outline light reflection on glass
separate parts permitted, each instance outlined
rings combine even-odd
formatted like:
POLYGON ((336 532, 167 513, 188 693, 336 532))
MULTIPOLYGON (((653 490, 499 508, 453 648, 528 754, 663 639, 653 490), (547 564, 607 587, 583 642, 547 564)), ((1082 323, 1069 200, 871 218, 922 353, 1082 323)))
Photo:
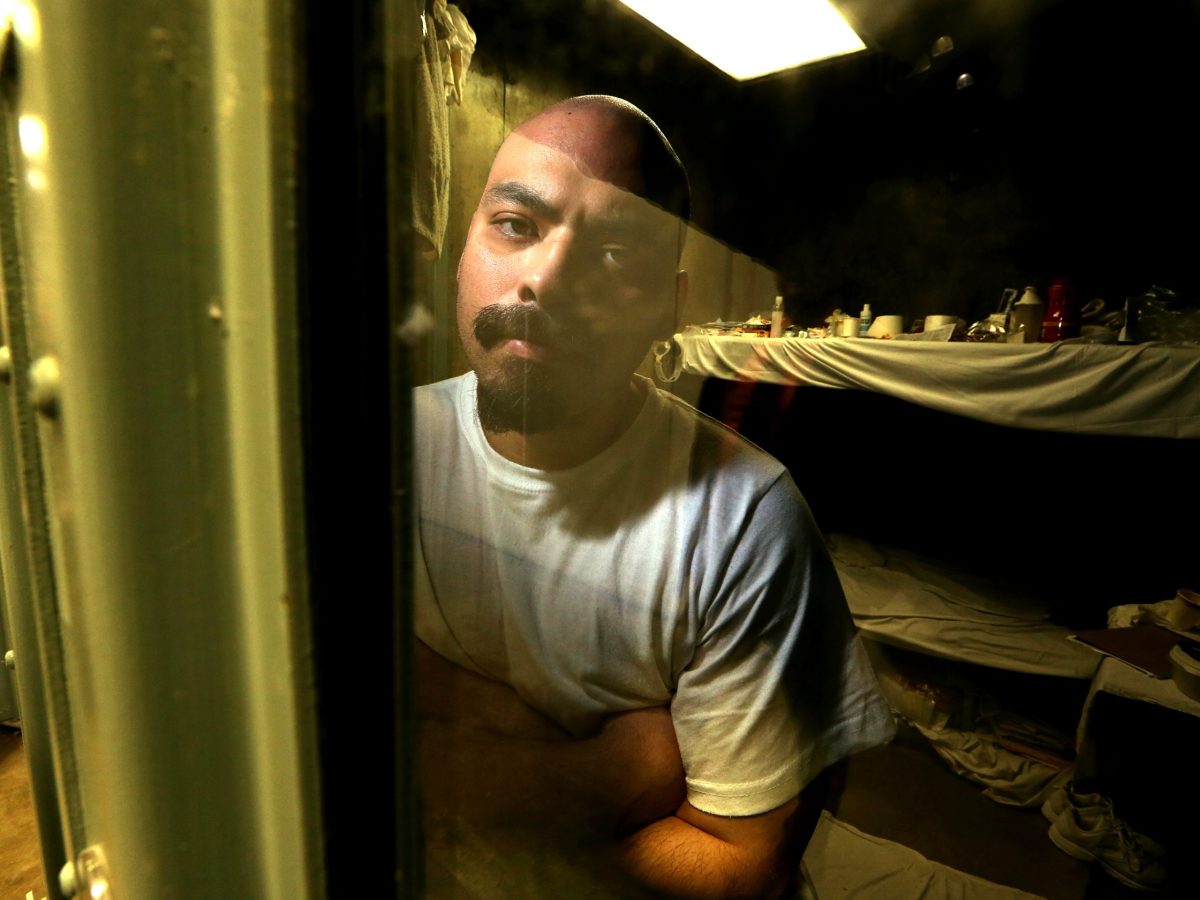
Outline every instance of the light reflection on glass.
POLYGON ((22 152, 27 160, 34 161, 45 159, 48 146, 48 137, 45 124, 41 116, 23 115, 18 119, 18 136, 22 152))
POLYGON ((40 45, 40 21, 37 10, 33 5, 22 0, 0 0, 0 23, 10 22, 19 40, 27 46, 34 47, 40 45))

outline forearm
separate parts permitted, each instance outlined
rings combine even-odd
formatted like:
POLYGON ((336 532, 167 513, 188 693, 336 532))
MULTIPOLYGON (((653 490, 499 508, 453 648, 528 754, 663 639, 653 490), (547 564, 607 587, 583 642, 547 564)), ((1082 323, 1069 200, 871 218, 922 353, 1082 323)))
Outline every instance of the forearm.
POLYGON ((422 784, 427 810, 434 815, 457 815, 478 822, 532 824, 574 821, 589 830, 628 831, 671 813, 683 799, 683 773, 669 712, 664 708, 638 710, 609 717, 598 734, 585 740, 571 740, 565 731, 523 702, 510 687, 466 671, 419 644, 418 649, 418 687, 422 784))
POLYGON ((616 849, 617 862, 626 873, 661 896, 688 898, 725 898, 758 896, 751 885, 740 885, 750 873, 746 872, 736 848, 688 823, 674 814, 655 822, 622 840, 616 849))
POLYGON ((571 742, 515 739, 434 722, 424 726, 421 741, 423 819, 432 896, 456 896, 459 878, 481 878, 489 884, 519 884, 534 873, 546 896, 612 896, 632 899, 659 897, 613 857, 619 835, 671 814, 683 795, 682 773, 654 785, 650 767, 632 765, 603 737, 571 742))
POLYGON ((759 817, 725 818, 702 813, 685 803, 671 816, 655 822, 622 840, 617 849, 619 862, 628 873, 660 896, 686 898, 772 898, 788 896, 794 891, 801 858, 818 821, 826 794, 827 780, 821 775, 795 800, 759 817))
POLYGON ((481 829, 502 843, 520 834, 595 881, 621 885, 620 896, 634 896, 634 882, 661 897, 768 897, 792 884, 802 850, 820 807, 820 800, 794 803, 758 817, 726 819, 701 813, 685 802, 683 773, 669 712, 665 709, 640 710, 611 717, 597 736, 582 740, 564 740, 566 734, 521 702, 510 688, 469 673, 428 654, 423 667, 421 757, 427 836, 453 841, 454 830, 465 823, 477 837, 481 829), (799 824, 808 810, 816 810, 808 827, 799 824))
MULTIPOLYGON (((603 733, 592 739, 570 742, 514 739, 440 723, 428 723, 422 737, 423 786, 430 837, 452 839, 456 825, 467 822, 475 835, 492 834, 499 840, 517 839, 541 848, 588 877, 623 885, 622 896, 634 896, 625 878, 657 896, 693 898, 781 896, 794 885, 800 858, 821 811, 824 784, 820 779, 797 799, 762 816, 727 818, 702 813, 681 801, 683 779, 664 778, 614 752, 614 745, 628 744, 628 733, 618 742, 603 733)), ((645 749, 645 740, 632 744, 645 749)))

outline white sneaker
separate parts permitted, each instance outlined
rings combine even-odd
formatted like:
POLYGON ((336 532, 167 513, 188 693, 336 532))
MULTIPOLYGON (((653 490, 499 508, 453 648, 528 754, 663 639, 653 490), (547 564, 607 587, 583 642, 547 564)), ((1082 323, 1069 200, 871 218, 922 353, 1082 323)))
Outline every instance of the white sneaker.
POLYGON ((1068 805, 1054 820, 1049 829, 1049 837, 1056 846, 1072 857, 1083 861, 1098 863, 1107 874, 1129 887, 1146 891, 1160 891, 1166 888, 1166 872, 1163 860, 1165 853, 1161 845, 1147 837, 1132 831, 1124 822, 1113 815, 1110 803, 1102 797, 1103 805, 1097 808, 1081 809, 1068 805))
POLYGON ((1097 793, 1078 793, 1070 781, 1053 789, 1041 807, 1042 814, 1047 821, 1052 823, 1069 807, 1087 811, 1105 808, 1107 804, 1106 798, 1097 793))

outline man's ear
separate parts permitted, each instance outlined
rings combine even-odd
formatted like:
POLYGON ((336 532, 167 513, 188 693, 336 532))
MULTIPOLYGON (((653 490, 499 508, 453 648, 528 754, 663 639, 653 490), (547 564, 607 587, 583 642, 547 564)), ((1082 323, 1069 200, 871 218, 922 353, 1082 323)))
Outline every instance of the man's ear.
POLYGON ((673 303, 664 312, 656 337, 660 340, 669 340, 679 328, 679 318, 686 306, 689 284, 688 272, 681 269, 675 273, 675 287, 673 303))

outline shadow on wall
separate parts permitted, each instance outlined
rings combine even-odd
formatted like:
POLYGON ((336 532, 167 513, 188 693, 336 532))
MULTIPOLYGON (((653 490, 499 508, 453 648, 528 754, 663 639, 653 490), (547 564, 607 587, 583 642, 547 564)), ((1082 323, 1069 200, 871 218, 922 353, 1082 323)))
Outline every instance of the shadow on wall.
POLYGON ((1018 194, 1005 182, 979 184, 966 191, 955 191, 945 181, 899 178, 867 184, 860 200, 819 223, 784 253, 781 266, 790 285, 788 316, 802 326, 820 325, 835 307, 854 313, 868 302, 878 314, 903 314, 907 322, 934 312, 967 316, 981 307, 992 312, 1004 286, 1021 286, 1027 277, 1008 252, 1014 230, 1027 227, 1018 194))

